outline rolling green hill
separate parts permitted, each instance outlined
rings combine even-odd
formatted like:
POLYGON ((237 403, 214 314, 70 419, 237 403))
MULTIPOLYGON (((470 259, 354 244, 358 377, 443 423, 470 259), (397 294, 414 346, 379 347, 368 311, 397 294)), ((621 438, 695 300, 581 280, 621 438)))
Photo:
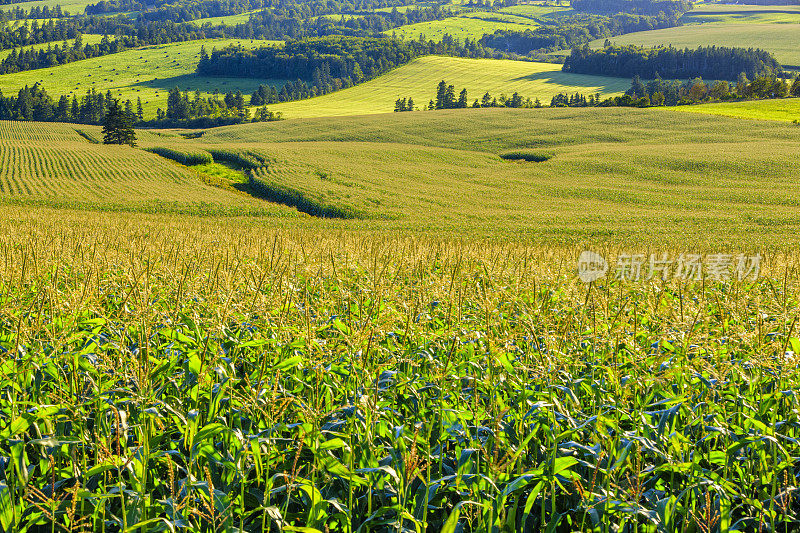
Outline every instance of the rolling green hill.
POLYGON ((6 95, 15 92, 22 86, 41 82, 50 95, 76 94, 80 97, 89 89, 105 92, 110 90, 115 97, 136 101, 137 97, 141 97, 147 118, 153 118, 158 107, 166 108, 167 92, 175 86, 193 91, 198 90, 204 95, 209 95, 217 90, 223 93, 234 90, 249 94, 260 84, 267 81, 241 78, 198 77, 195 73, 201 47, 205 46, 209 52, 214 47, 220 48, 230 44, 240 44, 246 47, 255 47, 276 42, 268 41, 226 39, 222 40, 202 40, 151 46, 49 68, 28 71, 0 76, 0 88, 6 95))
POLYGON ((8 10, 19 7, 27 11, 34 7, 42 7, 46 6, 53 8, 58 5, 65 11, 73 15, 80 15, 84 14, 85 8, 89 5, 97 3, 95 0, 32 0, 9 4, 0 5, 0 10, 8 10))
POLYGON ((251 153, 268 162, 257 176, 277 191, 315 204, 347 209, 369 219, 339 223, 354 227, 463 231, 485 233, 551 232, 563 235, 594 233, 663 235, 664 239, 731 237, 747 226, 749 235, 762 234, 784 239, 800 232, 795 210, 800 206, 800 170, 786 162, 794 159, 800 136, 800 127, 779 122, 751 121, 654 109, 476 109, 297 120, 216 128, 193 140, 174 140, 173 147, 251 153), (499 156, 518 153, 540 156, 541 163, 506 160, 499 156))
POLYGON ((428 56, 416 60, 375 79, 348 89, 307 100, 271 105, 270 110, 283 112, 285 118, 355 115, 389 112, 393 110, 395 100, 400 97, 412 97, 418 106, 425 106, 435 95, 436 85, 443 79, 456 86, 457 91, 466 86, 470 105, 487 91, 497 98, 502 92, 509 96, 516 91, 525 97, 538 98, 548 104, 552 96, 560 92, 600 93, 604 95, 616 94, 625 90, 631 85, 629 80, 562 73, 559 65, 544 63, 483 59, 469 59, 433 56, 428 56))

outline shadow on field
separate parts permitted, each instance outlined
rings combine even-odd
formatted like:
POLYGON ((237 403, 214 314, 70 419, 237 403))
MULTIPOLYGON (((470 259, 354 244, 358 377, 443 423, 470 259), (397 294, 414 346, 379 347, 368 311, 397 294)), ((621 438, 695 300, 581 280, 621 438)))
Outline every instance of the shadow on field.
POLYGON ((255 91, 259 85, 272 85, 278 87, 282 86, 285 80, 256 79, 231 77, 206 77, 193 74, 184 75, 153 79, 132 84, 133 89, 137 87, 167 91, 177 87, 182 91, 193 92, 197 90, 206 93, 213 93, 215 90, 222 94, 239 90, 247 95, 255 91))
POLYGON ((579 75, 571 73, 566 73, 550 71, 539 72, 513 78, 512 81, 538 81, 547 84, 557 85, 563 88, 565 86, 569 87, 575 85, 577 75, 585 81, 584 85, 594 87, 590 92, 616 92, 620 90, 619 88, 610 86, 606 81, 608 79, 601 76, 585 75, 579 75))

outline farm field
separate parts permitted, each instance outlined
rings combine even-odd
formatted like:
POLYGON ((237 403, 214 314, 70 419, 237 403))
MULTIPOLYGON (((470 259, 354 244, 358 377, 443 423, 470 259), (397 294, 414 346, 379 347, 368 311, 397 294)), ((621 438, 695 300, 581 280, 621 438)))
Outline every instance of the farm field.
POLYGON ((457 91, 467 87, 470 105, 487 91, 497 98, 502 92, 509 96, 516 91, 525 97, 538 98, 548 105, 552 96, 560 92, 600 93, 607 96, 624 92, 630 85, 630 80, 592 76, 581 76, 561 72, 560 65, 504 60, 469 59, 434 56, 420 58, 377 78, 350 88, 311 99, 270 105, 271 111, 281 111, 285 118, 294 118, 355 115, 391 112, 397 98, 412 97, 418 107, 424 107, 435 96, 436 86, 442 79, 456 86, 457 91))
MULTIPOLYGON (((796 44, 800 39, 800 24, 743 24, 725 23, 717 24, 690 25, 671 28, 626 34, 612 38, 611 41, 619 45, 657 46, 670 45, 681 48, 685 47, 694 48, 701 46, 757 47, 773 53, 778 61, 787 66, 800 66, 800 49, 796 44)), ((602 47, 605 39, 598 39, 589 44, 594 48, 602 47)))
MULTIPOLYGON (((653 250, 673 258, 687 250, 710 256, 729 244, 666 246, 659 237, 621 244, 584 232, 574 245, 349 231, 325 231, 325 226, 281 228, 262 221, 11 208, 0 219, 0 271, 4 291, 0 317, 2 356, 0 452, 13 458, 3 489, 2 527, 16 531, 38 523, 79 524, 88 530, 137 531, 155 524, 198 531, 352 531, 406 526, 410 530, 540 530, 570 523, 579 530, 617 526, 692 531, 706 525, 738 523, 741 531, 780 530, 794 519, 793 505, 777 495, 792 493, 800 450, 795 393, 800 384, 795 358, 800 346, 794 325, 798 286, 796 257, 786 252, 766 253, 757 279, 600 281, 588 286, 577 280, 576 258, 585 245, 608 258, 653 250)), ((754 251, 766 242, 740 231, 754 251)))
MULTIPOLYGON (((254 171, 256 198, 237 193, 233 181, 220 191, 220 201, 265 210, 265 215, 290 211, 268 199, 315 212, 346 213, 354 219, 318 222, 339 228, 446 233, 470 232, 481 235, 572 237, 592 232, 623 238, 653 238, 657 234, 662 242, 723 239, 729 242, 759 235, 779 243, 796 238, 800 230, 795 214, 798 203, 798 169, 784 162, 795 154, 800 128, 779 122, 761 122, 663 110, 601 109, 474 109, 295 120, 209 129, 195 139, 184 139, 176 132, 140 132, 141 149, 164 147, 180 152, 225 152, 214 161, 229 165, 238 161, 223 154, 239 154, 262 161, 254 171), (502 159, 518 153, 543 157, 541 163, 502 159), (754 183, 752 175, 770 176, 754 183)), ((36 145, 42 154, 41 168, 21 186, 5 184, 4 197, 17 203, 55 196, 44 178, 51 160, 78 159, 103 149, 80 138, 65 125, 72 141, 61 148, 36 145)), ((142 151, 145 160, 163 163, 151 171, 143 167, 141 180, 148 181, 161 169, 171 169, 177 180, 197 172, 195 178, 226 174, 225 167, 184 167, 142 151)), ((8 176, 29 172, 33 155, 25 140, 16 140, 6 147, 8 176)), ((101 203, 112 205, 132 199, 123 187, 115 195, 110 184, 101 203)), ((74 190, 86 191, 94 170, 76 173, 74 190)), ((186 195, 187 202, 215 200, 214 192, 201 187, 195 196, 186 195)), ((159 195, 158 188, 148 185, 140 194, 159 195)), ((181 194, 181 186, 170 185, 168 196, 181 194)), ((98 137, 100 128, 84 127, 82 131, 98 137)), ((98 164, 116 173, 113 161, 98 164)), ((118 149, 130 159, 135 151, 118 149)), ((77 191, 71 198, 86 201, 77 191)), ((213 186, 221 180, 204 180, 213 186)))
POLYGON ((176 86, 182 89, 198 90, 207 97, 217 90, 222 93, 239 90, 248 95, 261 84, 269 81, 238 78, 198 77, 195 72, 201 47, 205 46, 209 52, 215 47, 221 48, 230 44, 240 44, 246 47, 255 47, 276 43, 271 41, 220 39, 216 40, 201 40, 163 45, 156 45, 44 69, 28 71, 0 76, 0 89, 7 95, 23 86, 41 83, 50 95, 77 94, 79 98, 89 89, 105 92, 110 90, 115 97, 135 101, 141 96, 146 118, 153 118, 158 107, 166 109, 167 92, 176 86))
POLYGON ((407 25, 385 31, 386 35, 395 35, 399 38, 410 40, 418 39, 421 34, 428 40, 439 41, 446 34, 462 42, 467 38, 474 40, 480 39, 485 33, 492 33, 499 29, 510 29, 522 31, 526 29, 532 29, 538 26, 534 20, 513 15, 498 13, 487 14, 469 13, 469 14, 438 20, 407 25))
MULTIPOLYGON (((293 215, 290 210, 259 201, 232 188, 228 190, 206 184, 195 172, 140 149, 94 144, 88 140, 101 138, 97 127, 61 124, 27 123, 0 121, 0 203, 60 206, 108 210, 196 212, 220 213, 233 212, 260 214, 293 215)), ((164 138, 150 134, 163 143, 164 138)), ((145 144, 148 134, 142 133, 145 144)))
POLYGON ((505 7, 500 10, 501 12, 515 15, 533 18, 551 18, 555 16, 571 15, 576 12, 568 7, 558 6, 525 4, 505 7))
POLYGON ((800 99, 794 98, 785 99, 716 103, 676 107, 675 109, 683 112, 702 113, 733 117, 761 120, 776 120, 793 122, 800 119, 800 99))
POLYGON ((0 416, 0 457, 10 457, 0 489, 0 526, 5 531, 52 527, 108 531, 171 530, 349 532, 403 528, 436 531, 599 530, 612 527, 691 532, 719 526, 729 531, 786 530, 793 523, 800 443, 797 309, 800 173, 795 164, 800 128, 777 121, 752 121, 659 109, 590 108, 504 109, 493 108, 301 119, 188 131, 139 131, 140 149, 92 144, 99 127, 0 122, 0 416), (276 195, 356 213, 356 219, 315 218, 236 190, 237 162, 266 162, 250 174, 276 195), (609 272, 589 285, 579 280, 576 258, 588 248, 608 260, 609 272), (145 150, 166 146, 175 154, 213 154, 216 162, 186 167, 145 150), (643 254, 643 275, 637 280, 615 278, 633 255, 643 254), (696 278, 686 270, 688 253, 703 259, 696 278), (647 271, 648 257, 656 257, 663 274, 647 271))
POLYGON ((249 11, 244 13, 233 15, 195 19, 195 20, 191 22, 199 26, 209 23, 215 26, 225 24, 233 27, 234 25, 247 23, 251 15, 258 12, 257 10, 253 11, 249 11))

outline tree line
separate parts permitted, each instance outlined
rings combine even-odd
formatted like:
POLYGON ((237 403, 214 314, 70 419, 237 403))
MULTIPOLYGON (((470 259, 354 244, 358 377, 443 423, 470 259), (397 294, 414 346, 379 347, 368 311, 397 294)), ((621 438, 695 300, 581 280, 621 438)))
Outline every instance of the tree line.
POLYGON ((49 67, 65 64, 71 62, 115 53, 146 44, 133 37, 123 36, 119 39, 111 40, 105 35, 98 44, 89 44, 83 45, 82 37, 79 33, 72 45, 65 41, 60 45, 50 46, 46 49, 14 50, 0 62, 0 74, 4 74, 49 67))
POLYGON ((8 26, 0 26, 0 49, 8 49, 24 46, 69 40, 73 40, 80 34, 114 35, 118 40, 127 37, 145 44, 163 44, 200 39, 225 37, 224 31, 208 27, 202 29, 193 24, 178 24, 167 21, 132 21, 123 17, 113 17, 94 16, 90 17, 74 17, 57 20, 50 20, 41 23, 36 19, 28 25, 24 24, 16 28, 8 26))
POLYGON ((596 13, 612 14, 619 13, 626 13, 646 15, 657 15, 662 12, 670 16, 679 16, 692 9, 693 5, 689 0, 571 0, 570 4, 572 8, 578 11, 586 11, 596 13))
POLYGON ((751 81, 742 73, 734 84, 722 79, 708 84, 699 77, 682 82, 678 80, 665 80, 659 77, 646 82, 637 76, 633 78, 631 86, 624 95, 611 97, 601 101, 600 94, 592 95, 587 98, 581 94, 559 94, 553 97, 550 107, 640 107, 685 105, 710 102, 720 102, 736 100, 782 98, 789 96, 800 97, 800 78, 796 78, 789 82, 781 78, 766 75, 758 76, 751 81))
MULTIPOLYGON (((524 97, 515 91, 510 98, 503 94, 498 97, 493 97, 487 90, 480 100, 476 99, 469 105, 467 88, 463 88, 456 97, 456 87, 442 80, 437 86, 435 95, 423 109, 430 110, 476 108, 501 107, 518 108, 538 108, 543 106, 538 98, 534 100, 524 97)), ((394 112, 417 111, 412 97, 398 98, 395 102, 394 112)))
POLYGON ((676 17, 661 13, 656 16, 619 13, 612 16, 585 14, 567 15, 548 20, 542 19, 539 27, 522 31, 501 29, 481 37, 480 42, 483 46, 504 52, 528 55, 534 52, 548 52, 570 48, 584 44, 596 39, 611 37, 627 33, 672 27, 679 23, 676 17))
MULTIPOLYGON (((20 89, 15 96, 4 96, 0 90, 0 120, 27 120, 49 122, 67 122, 85 124, 101 124, 110 104, 114 99, 109 91, 105 94, 91 89, 80 99, 74 94, 71 99, 63 95, 55 102, 39 83, 30 87, 26 86, 20 89)), ((141 122, 144 117, 140 98, 135 107, 130 100, 124 101, 123 108, 130 116, 132 122, 141 122)))
MULTIPOLYGON (((131 100, 117 101, 132 125, 168 127, 174 126, 195 127, 207 127, 240 123, 281 120, 280 113, 274 113, 263 107, 257 110, 251 118, 241 93, 229 92, 223 96, 217 94, 203 99, 197 91, 192 99, 187 92, 174 88, 169 93, 166 111, 158 109, 155 119, 145 120, 141 98, 134 104, 131 100)), ((101 125, 115 99, 109 90, 106 94, 91 89, 80 99, 74 94, 71 99, 64 95, 55 101, 39 83, 19 89, 16 95, 6 96, 0 90, 0 120, 22 120, 48 122, 62 122, 101 125)))
POLYGON ((636 75, 646 78, 654 78, 659 75, 669 78, 687 78, 697 76, 715 79, 735 80, 742 71, 749 77, 761 75, 775 75, 783 71, 779 62, 769 53, 764 50, 710 46, 694 49, 679 49, 672 47, 648 48, 633 46, 614 46, 607 42, 603 49, 593 50, 587 45, 573 48, 561 69, 565 72, 621 77, 632 77, 636 75))

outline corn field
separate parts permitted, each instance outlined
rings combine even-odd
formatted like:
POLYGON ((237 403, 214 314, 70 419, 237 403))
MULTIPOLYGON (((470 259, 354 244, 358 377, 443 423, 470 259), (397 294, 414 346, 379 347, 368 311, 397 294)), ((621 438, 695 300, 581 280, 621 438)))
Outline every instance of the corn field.
POLYGON ((786 532, 796 530, 800 500, 796 494, 800 440, 798 382, 797 266, 791 255, 766 255, 762 277, 754 281, 604 281, 585 286, 575 274, 579 247, 345 232, 260 228, 234 221, 38 211, 34 214, 17 211, 0 222, 0 523, 3 531, 119 531, 566 532, 786 532))

